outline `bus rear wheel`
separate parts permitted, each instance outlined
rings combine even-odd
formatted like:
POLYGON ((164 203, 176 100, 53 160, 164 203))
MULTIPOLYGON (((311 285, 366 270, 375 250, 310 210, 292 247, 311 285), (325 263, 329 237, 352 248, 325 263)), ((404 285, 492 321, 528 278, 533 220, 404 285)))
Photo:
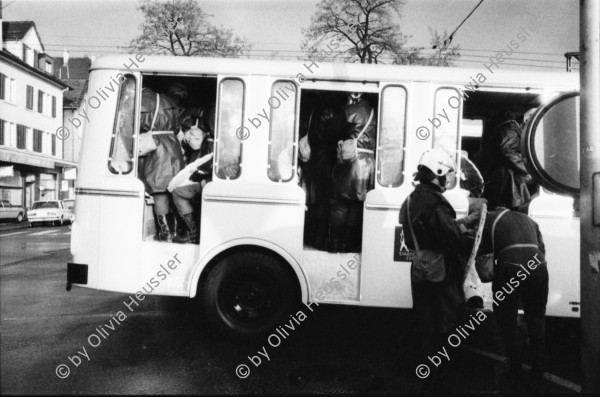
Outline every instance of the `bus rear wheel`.
POLYGON ((250 339, 259 337, 275 331, 275 327, 287 319, 300 300, 297 282, 292 273, 283 263, 272 256, 263 253, 251 252, 240 252, 225 258, 210 272, 202 289, 202 304, 210 322, 228 335, 237 339, 250 339))

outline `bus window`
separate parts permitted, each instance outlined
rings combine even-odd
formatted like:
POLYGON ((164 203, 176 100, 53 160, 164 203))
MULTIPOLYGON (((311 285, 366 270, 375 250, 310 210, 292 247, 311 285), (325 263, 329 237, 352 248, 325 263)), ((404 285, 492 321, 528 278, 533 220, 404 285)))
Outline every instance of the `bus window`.
POLYGON ((244 112, 244 101, 245 89, 243 81, 229 78, 221 81, 219 89, 219 108, 216 150, 217 156, 215 164, 216 169, 215 173, 221 179, 237 179, 241 173, 241 167, 242 144, 238 136, 237 132, 239 128, 243 128, 244 112))
POLYGON ((295 145, 296 137, 295 133, 297 101, 297 95, 298 89, 292 81, 285 80, 275 82, 272 87, 272 95, 269 100, 273 98, 278 101, 269 104, 271 108, 271 116, 269 146, 268 173, 269 179, 276 182, 285 182, 292 179, 294 170, 296 166, 296 149, 295 145), (290 97, 283 100, 281 95, 290 97), (284 94, 277 95, 279 92, 284 94))
POLYGON ((397 187, 401 185, 403 181, 404 149, 406 118, 406 100, 407 94, 405 89, 400 86, 387 86, 382 90, 381 108, 380 135, 379 140, 377 173, 378 171, 378 182, 381 186, 388 187, 397 187))
POLYGON ((108 163, 108 167, 111 172, 117 174, 127 174, 131 172, 133 168, 133 152, 134 136, 136 88, 136 81, 134 75, 126 75, 120 87, 117 108, 111 144, 110 155, 108 163))
POLYGON ((459 134, 458 133, 461 111, 462 101, 458 91, 453 88, 441 88, 436 91, 434 111, 432 120, 435 120, 434 129, 433 147, 442 149, 453 155, 456 163, 459 163, 457 156, 459 134))

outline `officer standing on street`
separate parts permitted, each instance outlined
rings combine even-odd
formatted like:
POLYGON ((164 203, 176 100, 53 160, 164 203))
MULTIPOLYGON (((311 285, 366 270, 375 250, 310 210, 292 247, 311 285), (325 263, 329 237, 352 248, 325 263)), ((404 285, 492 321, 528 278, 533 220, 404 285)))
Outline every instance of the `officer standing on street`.
POLYGON ((492 287, 496 305, 494 312, 509 359, 509 378, 519 379, 522 372, 522 361, 517 322, 519 298, 522 302, 529 338, 532 361, 531 376, 535 379, 543 379, 544 369, 545 331, 545 314, 548 295, 548 285, 549 279, 545 256, 545 248, 538 224, 525 214, 500 207, 487 215, 478 255, 482 255, 493 252, 496 262, 492 287), (492 243, 492 227, 494 231, 494 240, 492 243))
MULTIPOLYGON (((456 328, 464 303, 463 285, 464 277, 464 266, 459 258, 459 253, 468 254, 472 247, 472 241, 463 234, 464 228, 477 220, 477 214, 456 221, 456 213, 442 193, 446 190, 447 181, 456 171, 456 166, 451 156, 441 149, 431 149, 422 154, 414 180, 419 183, 410 195, 410 208, 407 208, 408 200, 403 203, 400 212, 400 222, 403 226, 406 244, 414 250, 412 230, 420 250, 430 250, 443 253, 445 269, 445 278, 441 281, 418 281, 411 277, 413 307, 416 318, 418 332, 421 337, 421 357, 427 357, 442 347, 445 341, 444 337, 456 328)), ((438 390, 441 386, 441 371, 445 368, 441 366, 432 372, 428 379, 428 386, 438 390)))

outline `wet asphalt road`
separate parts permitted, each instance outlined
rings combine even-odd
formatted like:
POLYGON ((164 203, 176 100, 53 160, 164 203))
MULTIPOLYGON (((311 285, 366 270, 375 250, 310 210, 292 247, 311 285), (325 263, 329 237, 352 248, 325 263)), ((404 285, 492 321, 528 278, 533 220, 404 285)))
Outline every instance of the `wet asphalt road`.
MULTIPOLYGON (((274 338, 242 343, 229 340, 217 334, 202 321, 194 299, 148 296, 134 312, 126 312, 126 318, 116 316, 128 295, 74 287, 71 292, 65 292, 66 264, 69 259, 70 229, 65 226, 1 231, 0 236, 0 391, 4 394, 59 394, 120 393, 175 394, 330 393, 367 392, 390 394, 416 393, 422 385, 415 374, 415 365, 423 363, 415 359, 416 346, 410 311, 334 306, 313 306, 314 312, 300 306, 307 317, 287 331, 288 337, 279 336, 280 344, 274 338), (240 370, 245 380, 236 375, 236 367, 248 365, 240 370)), ((497 359, 502 355, 493 316, 488 315, 486 320, 455 348, 447 347, 451 363, 446 363, 450 385, 456 392, 572 392, 573 384, 580 383, 579 336, 578 321, 548 319, 548 370, 561 378, 534 383, 528 381, 507 385, 501 381, 499 374, 504 367, 497 359)))

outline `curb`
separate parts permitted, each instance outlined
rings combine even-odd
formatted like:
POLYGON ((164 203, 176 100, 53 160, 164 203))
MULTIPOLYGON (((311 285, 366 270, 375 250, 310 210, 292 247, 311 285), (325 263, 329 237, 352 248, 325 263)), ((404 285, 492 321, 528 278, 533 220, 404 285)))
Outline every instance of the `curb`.
POLYGON ((23 229, 30 227, 30 223, 28 221, 24 221, 20 223, 11 222, 1 223, 0 224, 0 232, 23 229))

